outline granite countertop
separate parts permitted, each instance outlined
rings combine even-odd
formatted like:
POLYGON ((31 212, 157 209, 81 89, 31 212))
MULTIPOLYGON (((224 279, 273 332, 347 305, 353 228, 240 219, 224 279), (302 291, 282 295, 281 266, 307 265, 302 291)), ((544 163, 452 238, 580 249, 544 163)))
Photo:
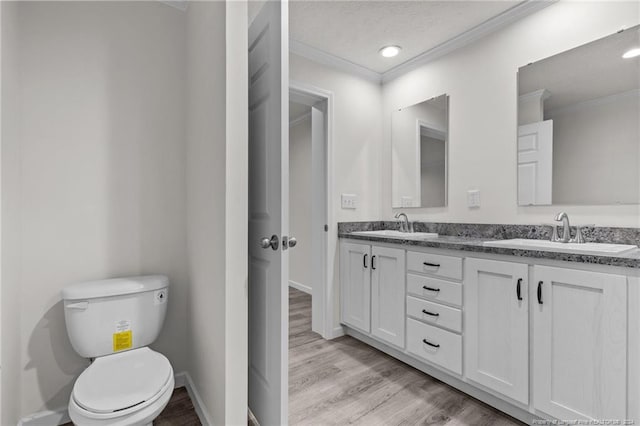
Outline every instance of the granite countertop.
MULTIPOLYGON (((457 230, 460 235, 441 235, 433 238, 417 240, 353 234, 353 232, 389 229, 394 229, 395 226, 385 228, 385 222, 352 222, 339 224, 339 238, 345 238, 402 245, 406 248, 417 247, 435 248, 532 258, 538 258, 574 262, 635 268, 640 268, 640 249, 616 255, 599 255, 564 253, 560 252, 499 247, 490 247, 483 245, 487 241, 492 241, 515 238, 527 238, 521 231, 527 231, 530 239, 531 232, 540 233, 537 228, 519 225, 491 225, 491 231, 495 230, 498 226, 502 227, 501 232, 506 238, 497 238, 485 229, 479 228, 475 230, 470 227, 471 225, 464 224, 457 230), (511 229, 511 227, 520 227, 525 229, 511 229)), ((437 232, 438 226, 418 226, 420 232, 437 232)), ((631 241, 624 239, 622 243, 630 244, 635 243, 634 236, 631 241)), ((453 224, 446 224, 449 231, 453 224)))

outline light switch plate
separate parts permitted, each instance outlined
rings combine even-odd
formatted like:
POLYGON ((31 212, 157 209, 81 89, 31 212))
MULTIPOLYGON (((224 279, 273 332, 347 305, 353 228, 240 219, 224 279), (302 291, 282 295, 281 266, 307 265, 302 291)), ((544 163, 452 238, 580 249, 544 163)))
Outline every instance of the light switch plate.
POLYGON ((469 208, 476 208, 480 207, 480 190, 474 189, 476 190, 468 190, 467 193, 467 204, 469 208))
POLYGON ((356 209, 357 207, 357 195, 355 194, 342 194, 341 197, 341 205, 342 209, 356 209))

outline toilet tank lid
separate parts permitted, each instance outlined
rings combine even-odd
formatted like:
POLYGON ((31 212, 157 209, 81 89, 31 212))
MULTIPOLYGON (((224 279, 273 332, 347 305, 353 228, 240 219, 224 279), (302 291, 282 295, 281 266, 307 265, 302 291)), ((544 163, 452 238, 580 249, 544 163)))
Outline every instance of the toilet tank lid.
POLYGON ((61 293, 63 300, 69 300, 88 299, 106 297, 132 294, 152 291, 168 287, 169 283, 168 277, 161 275, 149 275, 143 276, 128 277, 91 281, 74 284, 64 288, 61 293))

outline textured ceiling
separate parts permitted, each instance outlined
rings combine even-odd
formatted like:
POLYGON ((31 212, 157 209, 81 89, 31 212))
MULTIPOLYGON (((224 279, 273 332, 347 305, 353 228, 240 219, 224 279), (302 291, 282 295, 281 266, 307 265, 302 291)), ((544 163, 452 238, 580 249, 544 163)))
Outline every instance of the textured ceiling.
POLYGON ((398 65, 453 38, 520 3, 520 1, 363 1, 323 1, 295 0, 289 3, 290 38, 310 46, 380 73, 385 72, 398 65), (377 52, 383 45, 400 45, 403 50, 394 58, 383 58, 377 52))
POLYGON ((519 94, 521 95, 543 89, 548 90, 551 95, 545 102, 545 110, 560 108, 609 95, 638 90, 640 81, 640 57, 632 59, 623 59, 621 55, 631 48, 640 46, 640 26, 624 31, 526 66, 519 70, 519 94))

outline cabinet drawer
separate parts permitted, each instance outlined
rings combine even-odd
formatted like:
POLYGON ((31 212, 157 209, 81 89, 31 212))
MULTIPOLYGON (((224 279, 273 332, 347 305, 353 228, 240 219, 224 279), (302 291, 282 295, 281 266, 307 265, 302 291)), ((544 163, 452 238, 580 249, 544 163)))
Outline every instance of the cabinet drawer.
POLYGON ((411 274, 407 274, 407 289, 408 293, 414 295, 436 301, 448 303, 458 306, 462 306, 462 284, 428 277, 415 275, 411 274))
POLYGON ((460 335, 431 326, 409 318, 407 320, 407 351, 423 360, 440 366, 458 374, 462 373, 462 338, 460 335))
POLYGON ((407 315, 414 318, 430 324, 437 325, 460 333, 462 329, 462 317, 461 310, 409 296, 407 298, 407 315))
POLYGON ((407 254, 407 270, 422 273, 458 280, 462 280, 462 258, 447 256, 433 254, 409 251, 407 254))

